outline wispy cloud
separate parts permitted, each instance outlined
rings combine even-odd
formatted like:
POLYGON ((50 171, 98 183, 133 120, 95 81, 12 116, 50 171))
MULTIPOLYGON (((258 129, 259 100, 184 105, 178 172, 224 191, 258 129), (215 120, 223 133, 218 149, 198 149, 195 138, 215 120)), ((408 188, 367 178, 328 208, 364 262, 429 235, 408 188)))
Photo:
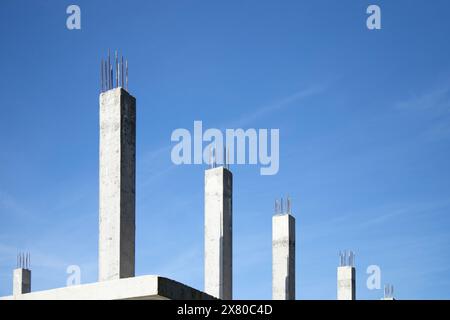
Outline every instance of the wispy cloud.
POLYGON ((138 162, 140 162, 145 166, 146 166, 155 162, 154 161, 161 158, 162 157, 166 157, 168 152, 170 151, 171 147, 170 145, 163 144, 162 146, 156 149, 147 150, 139 157, 138 162))
POLYGON ((395 107, 399 110, 411 111, 413 116, 418 116, 421 123, 426 123, 421 132, 419 137, 426 142, 446 139, 450 138, 450 85, 442 85, 419 95, 414 95, 406 99, 395 104, 395 107))
POLYGON ((16 216, 20 218, 27 218, 32 216, 31 212, 16 200, 16 198, 10 194, 3 191, 0 191, 0 215, 4 220, 6 216, 16 216))
MULTIPOLYGON (((313 86, 308 88, 300 90, 288 96, 281 98, 276 101, 255 109, 250 113, 245 114, 240 117, 225 124, 218 127, 225 128, 241 128, 246 126, 261 118, 268 116, 279 110, 292 106, 294 103, 315 95, 319 94, 324 91, 325 86, 313 86)), ((147 187, 159 179, 165 176, 175 169, 177 166, 167 162, 170 156, 172 145, 166 145, 169 140, 169 136, 167 142, 160 143, 162 146, 156 149, 144 151, 143 155, 138 160, 139 167, 143 168, 142 176, 144 177, 141 183, 141 187, 147 187)))
POLYGON ((448 110, 450 106, 450 86, 443 86, 438 88, 437 88, 419 95, 414 95, 408 98, 403 101, 398 102, 395 106, 399 109, 420 110, 433 110, 435 111, 448 110))
POLYGON ((450 138, 450 114, 449 116, 441 118, 431 125, 422 133, 421 137, 426 141, 436 141, 450 138))
POLYGON ((290 106, 297 102, 312 96, 319 94, 324 91, 324 86, 314 86, 304 89, 300 90, 286 97, 284 97, 274 102, 264 106, 258 108, 249 113, 242 116, 238 119, 230 123, 230 127, 235 128, 244 127, 252 123, 258 119, 272 114, 275 112, 290 106))
POLYGON ((304 233, 308 235, 305 239, 309 241, 320 238, 326 238, 335 233, 352 232, 352 230, 357 230, 362 231, 375 228, 382 228, 396 219, 403 219, 409 221, 424 218, 430 219, 433 215, 443 214, 443 209, 450 207, 450 199, 445 199, 440 201, 426 202, 396 203, 383 205, 356 212, 342 213, 336 218, 323 221, 317 224, 311 224, 303 226, 304 233))
POLYGON ((137 159, 138 168, 142 168, 142 172, 139 173, 143 178, 140 182, 141 187, 145 188, 154 183, 159 179, 165 176, 171 172, 176 166, 170 162, 170 154, 172 146, 165 143, 169 143, 169 137, 167 142, 163 143, 161 147, 154 149, 144 151, 143 155, 137 159))
POLYGON ((18 251, 16 247, 4 243, 0 243, 0 265, 5 265, 14 263, 15 259, 11 261, 11 257, 14 257, 17 253, 18 251))

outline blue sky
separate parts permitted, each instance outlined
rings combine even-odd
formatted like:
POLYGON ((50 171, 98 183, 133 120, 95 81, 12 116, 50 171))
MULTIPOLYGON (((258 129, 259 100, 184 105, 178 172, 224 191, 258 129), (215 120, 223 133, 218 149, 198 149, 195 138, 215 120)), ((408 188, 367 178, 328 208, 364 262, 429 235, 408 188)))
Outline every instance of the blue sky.
POLYGON ((130 93, 137 97, 137 274, 159 274, 203 289, 203 165, 173 166, 170 157, 172 131, 180 127, 192 130, 194 120, 202 120, 205 128, 280 128, 280 172, 273 176, 260 176, 258 166, 232 166, 234 177, 234 295, 236 299, 271 298, 271 219, 274 199, 289 194, 293 200, 293 210, 297 223, 297 299, 335 299, 338 251, 352 248, 356 253, 358 299, 379 299, 383 291, 366 289, 366 268, 374 263, 382 268, 382 283, 393 283, 398 299, 450 299, 450 166, 450 51, 449 1, 382 1, 378 0, 306 1, 127 1, 126 7, 107 1, 75 1, 81 8, 82 30, 70 32, 66 27, 68 1, 40 1, 2 0, 0 4, 1 67, 0 140, 0 295, 10 294, 17 250, 32 252, 33 291, 65 286, 67 265, 80 265, 82 283, 97 281, 98 203, 98 117, 99 63, 109 49, 120 49, 129 60, 130 93), (382 9, 382 31, 369 31, 366 27, 366 7, 377 3, 382 9))

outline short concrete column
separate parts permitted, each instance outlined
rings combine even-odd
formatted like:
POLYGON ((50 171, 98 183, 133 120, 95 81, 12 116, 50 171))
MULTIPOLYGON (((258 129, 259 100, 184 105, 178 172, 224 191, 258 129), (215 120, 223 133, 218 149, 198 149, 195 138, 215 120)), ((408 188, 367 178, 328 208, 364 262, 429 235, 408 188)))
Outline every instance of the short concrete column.
POLYGON ((29 293, 31 292, 31 270, 23 268, 18 268, 13 270, 13 295, 19 295, 29 293))
POLYGON ((295 300, 295 218, 288 213, 274 215, 272 219, 272 296, 273 300, 295 300))
POLYGON ((352 251, 340 253, 340 265, 337 269, 337 300, 356 300, 356 271, 354 265, 354 254, 352 251))

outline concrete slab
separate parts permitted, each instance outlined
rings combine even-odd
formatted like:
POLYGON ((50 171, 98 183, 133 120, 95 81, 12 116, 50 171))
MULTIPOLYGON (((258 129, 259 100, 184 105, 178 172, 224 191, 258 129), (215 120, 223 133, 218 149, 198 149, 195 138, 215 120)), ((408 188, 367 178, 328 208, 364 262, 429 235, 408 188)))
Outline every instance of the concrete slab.
POLYGON ((0 297, 0 300, 122 300, 126 299, 141 300, 206 300, 215 299, 212 296, 188 286, 173 280, 155 275, 143 276, 79 285, 29 293, 4 297, 0 297))

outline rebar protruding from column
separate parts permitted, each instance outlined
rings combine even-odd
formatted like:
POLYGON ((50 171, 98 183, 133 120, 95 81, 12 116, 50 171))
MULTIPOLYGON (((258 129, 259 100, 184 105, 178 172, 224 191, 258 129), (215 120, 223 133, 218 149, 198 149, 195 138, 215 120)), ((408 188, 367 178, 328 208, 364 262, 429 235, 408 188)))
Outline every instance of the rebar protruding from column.
POLYGON ((25 253, 21 252, 17 254, 16 267, 18 269, 28 269, 29 271, 31 264, 31 255, 29 252, 25 253))
POLYGON ((100 67, 101 75, 100 77, 101 79, 100 92, 103 92, 104 91, 103 80, 103 59, 101 59, 101 69, 100 67))
POLYGON ((223 150, 222 159, 224 169, 225 168, 227 168, 227 164, 226 153, 226 148, 224 145, 223 150))
POLYGON ((126 60, 125 64, 126 62, 126 89, 128 92, 128 61, 126 60))
POLYGON ((284 213, 284 204, 283 206, 284 201, 282 197, 280 200, 280 213, 284 213))
POLYGON ((345 250, 343 251, 339 251, 339 266, 343 267, 344 266, 349 266, 354 267, 355 263, 355 255, 353 251, 349 250, 345 250))
POLYGON ((123 56, 121 56, 121 86, 122 88, 126 87, 124 85, 124 63, 123 56))
POLYGON ((280 207, 280 203, 278 199, 276 199, 275 202, 275 214, 279 214, 281 213, 280 210, 281 212, 280 207))
POLYGON ((115 70, 116 68, 115 77, 115 87, 117 88, 119 86, 118 79, 119 79, 118 76, 118 54, 116 49, 115 51, 115 70))
POLYGON ((387 299, 393 299, 394 295, 394 289, 393 285, 387 284, 384 287, 384 298, 387 299))
POLYGON ((119 51, 115 49, 113 60, 111 64, 111 53, 108 48, 108 54, 107 59, 101 59, 100 78, 101 83, 100 86, 100 91, 101 93, 112 89, 120 87, 128 90, 128 60, 125 59, 123 55, 119 55, 119 51))
POLYGON ((287 200, 287 213, 290 214, 291 214, 291 199, 288 195, 287 200))
POLYGON ((110 57, 110 51, 108 48, 108 63, 107 67, 108 77, 107 86, 108 90, 112 89, 112 71, 110 57))
POLYGON ((276 202, 276 207, 275 214, 292 214, 292 201, 289 195, 285 198, 281 197, 278 201, 278 199, 274 202, 276 202))

